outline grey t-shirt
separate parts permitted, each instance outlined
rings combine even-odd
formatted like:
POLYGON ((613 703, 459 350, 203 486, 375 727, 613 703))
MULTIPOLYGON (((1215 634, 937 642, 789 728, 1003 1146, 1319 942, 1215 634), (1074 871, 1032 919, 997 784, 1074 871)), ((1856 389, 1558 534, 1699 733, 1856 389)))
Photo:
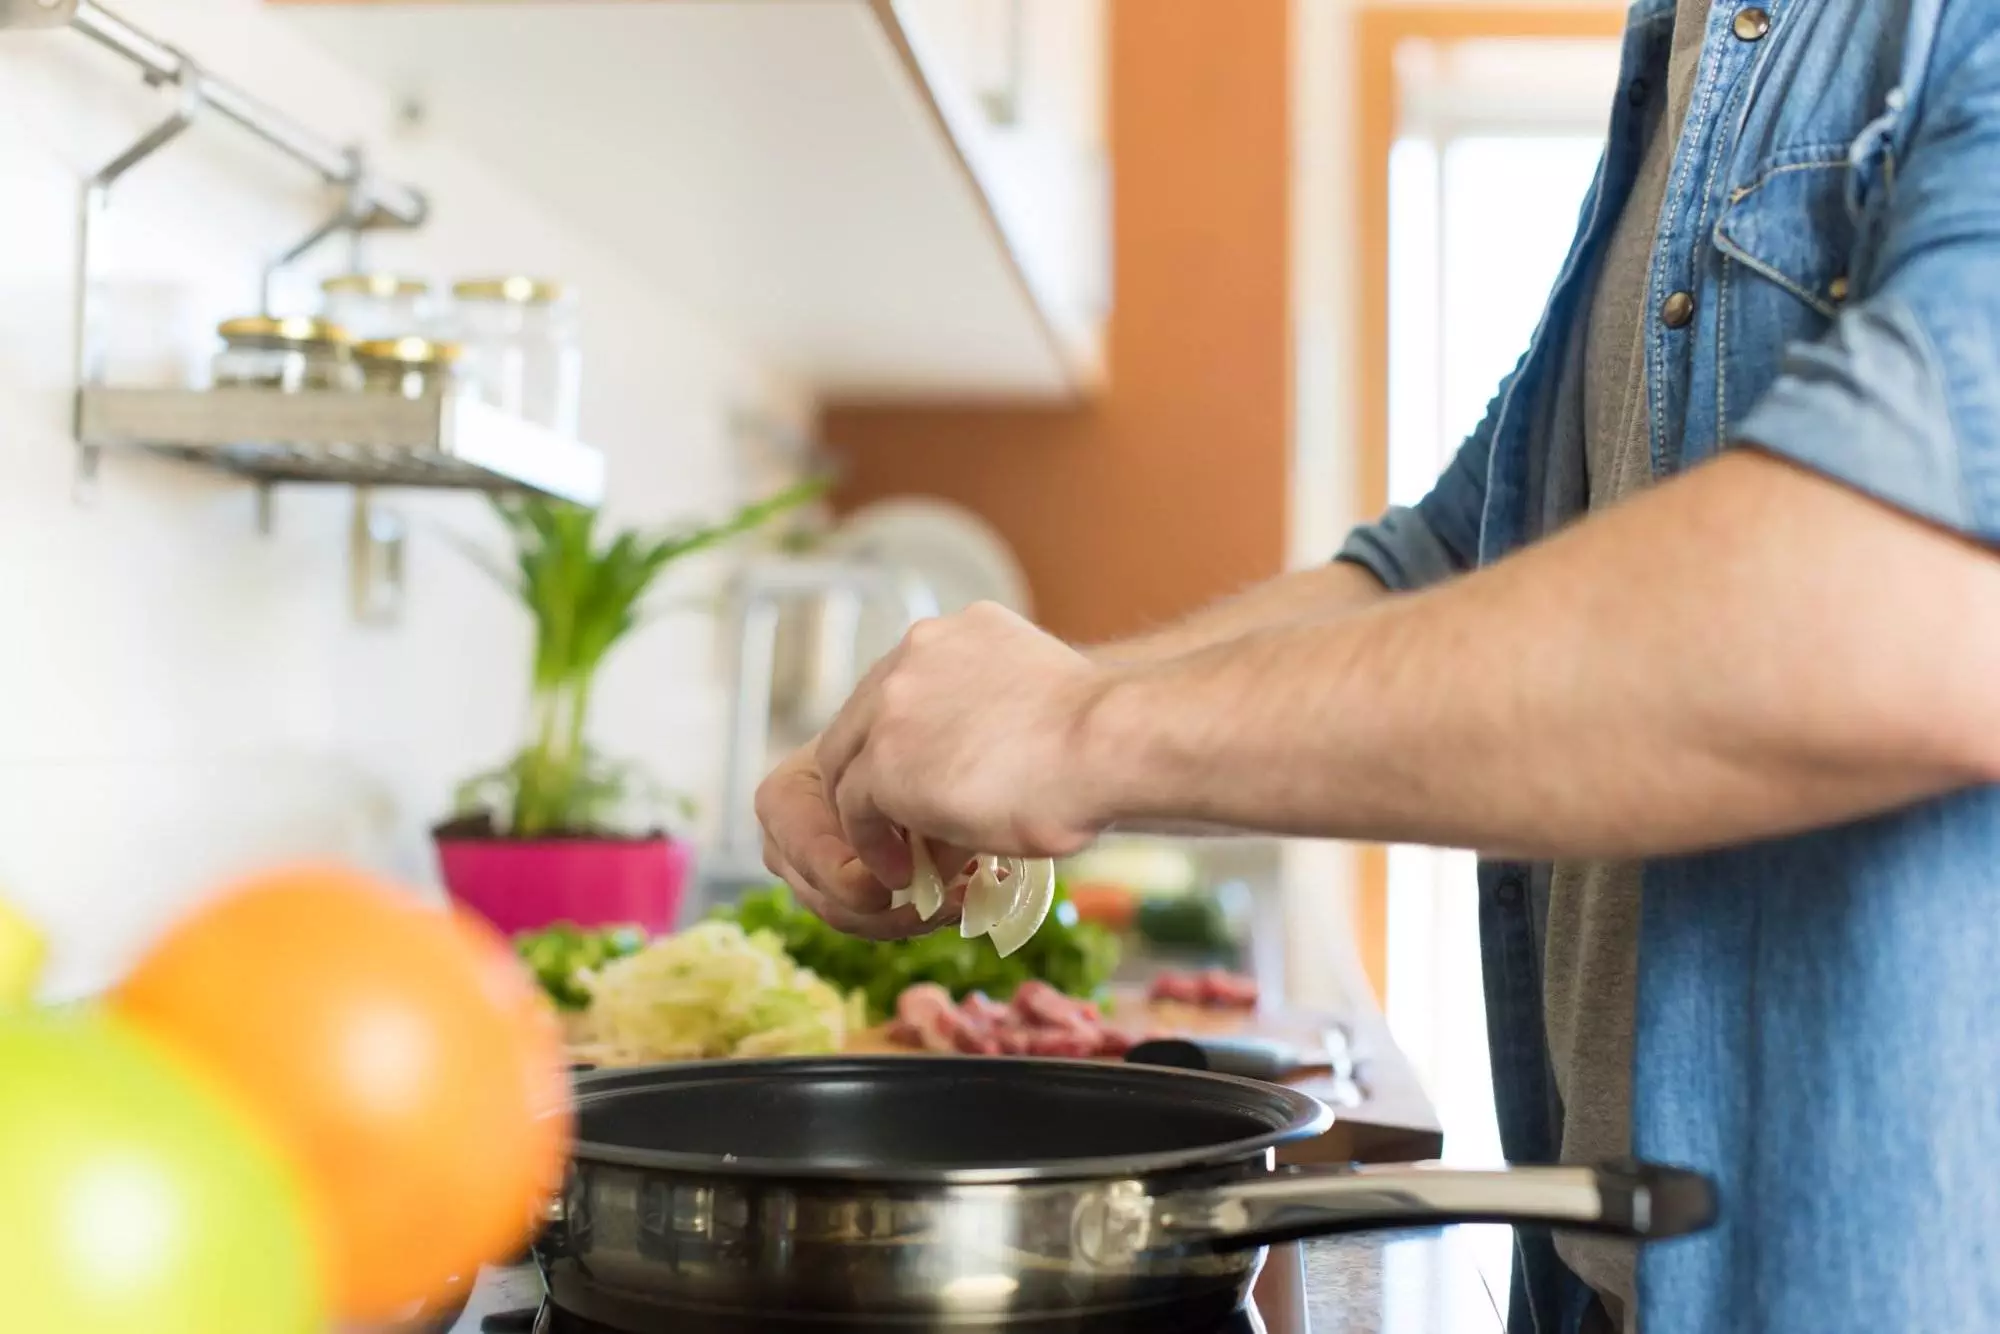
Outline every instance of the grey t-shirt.
MULTIPOLYGON (((1596 1163, 1630 1152, 1634 990, 1639 922, 1640 868, 1635 863, 1558 862, 1549 891, 1544 967, 1544 1006, 1552 1070, 1564 1111, 1562 1155, 1565 1162, 1596 1163)), ((1653 245, 1679 134, 1691 101, 1710 0, 1678 0, 1666 106, 1652 127, 1633 190, 1605 247, 1584 325, 1583 384, 1588 504, 1593 511, 1615 503, 1651 483, 1651 421, 1645 362, 1654 313, 1646 308, 1653 245)), ((1630 1243, 1559 1235, 1556 1250, 1599 1293, 1614 1324, 1633 1328, 1636 1251, 1630 1243)))

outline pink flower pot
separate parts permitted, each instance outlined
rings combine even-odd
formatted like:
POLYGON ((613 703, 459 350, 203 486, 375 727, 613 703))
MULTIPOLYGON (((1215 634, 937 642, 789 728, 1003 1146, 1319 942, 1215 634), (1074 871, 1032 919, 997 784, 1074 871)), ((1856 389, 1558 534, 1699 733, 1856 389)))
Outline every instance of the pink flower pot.
POLYGON ((689 844, 663 837, 639 840, 552 839, 536 840, 450 836, 441 832, 436 839, 441 869, 450 895, 509 935, 567 921, 584 928, 636 924, 655 934, 671 931, 676 924, 692 859, 689 844))

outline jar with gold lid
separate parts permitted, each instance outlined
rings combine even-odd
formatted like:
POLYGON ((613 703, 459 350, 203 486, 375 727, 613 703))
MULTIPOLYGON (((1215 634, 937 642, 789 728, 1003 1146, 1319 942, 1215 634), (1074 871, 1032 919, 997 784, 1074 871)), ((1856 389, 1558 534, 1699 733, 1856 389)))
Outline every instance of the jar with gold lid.
POLYGON ((213 379, 217 386, 265 388, 287 392, 356 388, 358 381, 346 330, 328 321, 305 316, 277 317, 258 315, 226 320, 217 328, 224 345, 213 361, 213 379))
POLYGON ((515 415, 573 437, 577 433, 580 393, 580 346, 575 296, 559 283, 524 276, 464 280, 454 285, 454 333, 464 347, 463 379, 485 400, 515 415))
POLYGON ((366 341, 354 345, 353 352, 364 390, 414 399, 442 390, 452 383, 461 353, 457 344, 416 336, 366 341))
POLYGON ((357 341, 375 341, 429 333, 430 283, 420 279, 385 273, 346 273, 327 278, 321 283, 324 317, 346 329, 357 341))

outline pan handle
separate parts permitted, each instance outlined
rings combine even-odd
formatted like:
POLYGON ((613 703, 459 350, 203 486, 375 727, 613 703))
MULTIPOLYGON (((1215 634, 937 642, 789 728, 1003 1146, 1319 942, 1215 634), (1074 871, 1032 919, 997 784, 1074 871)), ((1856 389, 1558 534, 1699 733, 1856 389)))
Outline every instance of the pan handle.
POLYGON ((1713 1186, 1707 1178, 1688 1169, 1631 1162, 1595 1167, 1524 1166, 1470 1171, 1427 1165, 1288 1169, 1217 1187, 1150 1197, 1111 1190, 1077 1212, 1074 1239, 1079 1255, 1094 1262, 1122 1263, 1141 1256, 1194 1250, 1233 1251, 1337 1233, 1485 1222, 1545 1225, 1643 1240, 1671 1238, 1707 1228, 1716 1216, 1713 1186))

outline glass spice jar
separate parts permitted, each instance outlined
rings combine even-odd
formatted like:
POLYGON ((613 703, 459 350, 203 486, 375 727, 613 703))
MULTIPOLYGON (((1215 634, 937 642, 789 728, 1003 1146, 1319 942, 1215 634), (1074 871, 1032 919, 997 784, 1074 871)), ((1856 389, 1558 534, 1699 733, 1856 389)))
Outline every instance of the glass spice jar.
POLYGON ((461 352, 457 344, 415 336, 367 341, 355 344, 353 352, 364 390, 417 399, 433 392, 440 392, 452 383, 461 352))
POLYGON ((332 276, 321 282, 324 317, 346 329, 357 341, 374 341, 428 333, 430 284, 423 280, 390 274, 351 273, 332 276))
POLYGON ((314 317, 274 317, 258 315, 228 320, 217 326, 224 345, 213 360, 213 381, 218 386, 262 388, 290 392, 351 389, 358 386, 357 371, 350 357, 350 340, 344 328, 314 317))
POLYGON ((581 355, 575 298, 558 283, 517 276, 463 281, 454 285, 455 312, 452 326, 464 350, 463 377, 482 399, 504 410, 567 436, 576 436, 579 416, 581 355))

